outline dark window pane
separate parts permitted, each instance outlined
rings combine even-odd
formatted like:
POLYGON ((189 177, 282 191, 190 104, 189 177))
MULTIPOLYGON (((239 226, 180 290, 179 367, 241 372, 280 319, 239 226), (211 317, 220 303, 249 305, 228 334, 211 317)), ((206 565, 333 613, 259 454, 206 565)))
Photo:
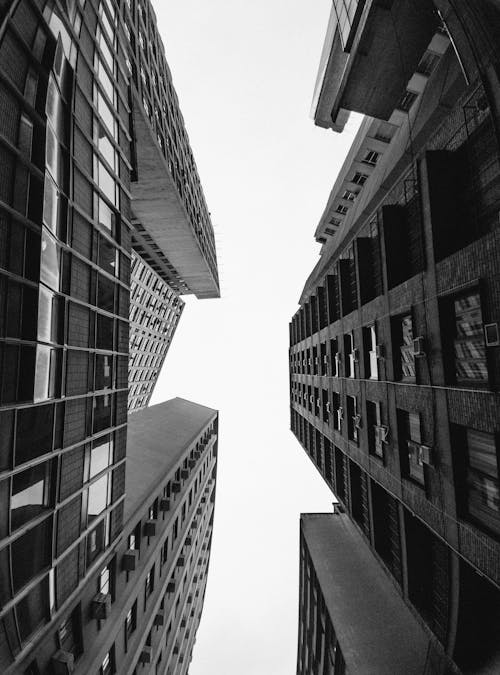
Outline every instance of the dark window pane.
POLYGON ((31 579, 48 567, 51 561, 52 537, 52 519, 48 518, 47 520, 33 528, 16 540, 11 546, 12 564, 12 572, 14 591, 15 593, 21 588, 31 579))
POLYGON ((36 629, 47 621, 49 613, 49 588, 48 577, 47 577, 30 592, 27 596, 20 601, 16 607, 17 618, 22 641, 25 641, 36 629))
POLYGON ((97 304, 99 308, 110 312, 114 312, 114 295, 115 287, 114 282, 99 274, 98 281, 98 285, 97 304))
POLYGON ((113 349, 113 319, 99 314, 97 316, 97 342, 96 347, 99 349, 113 349))
POLYGON ((52 441, 54 405, 45 405, 24 409, 18 410, 17 423, 16 458, 16 465, 20 464, 48 452, 52 449, 52 441))
POLYGON ((113 361, 111 355, 107 355, 97 354, 96 357, 95 384, 95 390, 108 389, 113 388, 113 361))
POLYGON ((95 397, 93 405, 94 407, 93 433, 96 433, 112 426, 112 399, 111 395, 105 395, 103 396, 95 397))
POLYGON ((50 463, 47 462, 22 472, 14 476, 12 480, 11 515, 11 529, 14 530, 26 522, 40 515, 47 507, 49 503, 50 477, 50 463))

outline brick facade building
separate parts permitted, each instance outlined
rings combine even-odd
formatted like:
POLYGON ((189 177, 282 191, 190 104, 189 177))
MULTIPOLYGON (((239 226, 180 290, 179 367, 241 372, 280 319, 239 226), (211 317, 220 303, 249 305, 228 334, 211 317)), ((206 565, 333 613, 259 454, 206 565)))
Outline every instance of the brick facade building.
POLYGON ((500 375, 500 191, 498 41, 500 14, 491 2, 334 2, 313 105, 315 123, 341 131, 351 110, 367 114, 334 187, 315 236, 322 245, 321 258, 308 279, 290 328, 291 428, 405 600, 416 613, 443 657, 440 673, 458 667, 467 672, 495 672, 500 662, 496 636, 500 623, 500 491, 499 487, 500 375))

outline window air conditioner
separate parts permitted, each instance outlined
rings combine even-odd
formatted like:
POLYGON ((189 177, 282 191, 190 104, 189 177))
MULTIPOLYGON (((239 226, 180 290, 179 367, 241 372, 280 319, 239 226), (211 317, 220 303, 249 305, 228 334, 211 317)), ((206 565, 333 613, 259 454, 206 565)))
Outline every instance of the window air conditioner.
POLYGON ((185 480, 189 477, 189 471, 186 469, 182 469, 180 473, 182 479, 185 480))
POLYGON ((111 595, 109 594, 98 593, 92 601, 91 606, 91 618, 99 620, 105 620, 109 617, 111 610, 111 595))
POLYGON ((407 440, 408 448, 408 452, 410 460, 412 459, 416 464, 420 465, 424 464, 431 465, 433 464, 432 459, 432 448, 428 446, 420 444, 411 440, 407 440))
POLYGON ((420 336, 413 339, 413 356, 418 357, 423 357, 425 356, 425 352, 424 337, 420 336))
POLYGON ((139 662, 143 664, 151 663, 152 655, 152 647, 148 646, 145 645, 142 649, 140 654, 139 657, 139 662))
POLYGON ((314 401, 314 399, 313 395, 310 395, 309 397, 309 401, 312 405, 314 401))
POLYGON ((386 445, 389 441, 389 427, 384 425, 379 425, 381 426, 375 426, 375 436, 376 440, 382 443, 386 443, 386 445))
POLYGON ((180 482, 176 481, 175 480, 172 484, 172 492, 177 493, 179 493, 181 490, 181 486, 180 482))
POLYGON ((422 463, 433 466, 433 457, 432 448, 428 446, 424 445, 420 445, 420 451, 419 449, 421 462, 422 463))
POLYGON ((184 567, 185 563, 185 561, 184 556, 180 556, 177 558, 176 565, 178 567, 184 567))
POLYGON ((122 569, 127 572, 134 571, 137 565, 138 551, 132 549, 124 552, 122 559, 122 569))
POLYGON ((61 649, 56 652, 52 657, 52 672, 56 675, 71 675, 75 670, 74 659, 74 655, 70 652, 61 649))
POLYGON ((318 366, 319 364, 319 358, 317 357, 316 356, 314 360, 315 362, 315 366, 318 366))
POLYGON ((168 512, 170 509, 170 500, 166 498, 161 498, 159 502, 159 507, 160 511, 164 512, 168 512))
POLYGON ((383 344, 377 344, 376 347, 376 358, 379 359, 384 359, 385 357, 385 348, 383 344))
POLYGON ((353 422, 354 426, 356 429, 360 429, 361 427, 362 419, 360 414, 357 414, 353 416, 353 422))
POLYGON ((327 401, 326 404, 326 412, 329 413, 331 412, 331 408, 330 401, 327 401))
POLYGON ((156 520, 147 520, 144 524, 143 529, 144 535, 148 537, 151 537, 156 535, 156 520))
POLYGON ((164 626, 165 616, 163 612, 159 612, 155 615, 154 620, 154 625, 157 626, 164 626))
POLYGON ((173 581, 169 581, 167 585, 167 593, 173 593, 175 590, 175 582, 173 581))
POLYGON ((358 363, 359 361, 360 355, 359 350, 358 348, 354 348, 351 353, 352 358, 354 363, 358 363))
POLYGON ((490 347, 495 346, 500 346, 500 339, 498 323, 488 323, 490 324, 485 324, 484 329, 486 346, 490 347))
POLYGON ((185 545, 190 546, 192 545, 192 540, 191 536, 187 535, 185 539, 185 545))

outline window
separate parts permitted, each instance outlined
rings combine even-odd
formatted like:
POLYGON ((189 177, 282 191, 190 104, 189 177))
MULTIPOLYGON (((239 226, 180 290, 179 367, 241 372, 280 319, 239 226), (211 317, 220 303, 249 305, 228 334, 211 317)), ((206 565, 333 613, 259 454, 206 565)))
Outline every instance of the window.
POLYGON ((358 431, 360 424, 360 418, 357 411, 357 400, 355 396, 349 396, 349 394, 346 398, 347 416, 348 438, 353 441, 357 443, 358 441, 358 431))
POLYGON ((369 150, 366 154, 362 161, 367 164, 375 166, 377 163, 380 155, 381 154, 375 151, 369 150))
POLYGON ((423 486, 425 482, 424 464, 423 460, 421 440, 421 425, 419 413, 413 413, 397 409, 399 442, 401 455, 401 463, 403 474, 423 486))
POLYGON ((112 463, 112 449, 113 445, 110 434, 106 435, 92 442, 92 446, 90 460, 90 478, 92 478, 105 469, 112 463))
POLYGON ((110 579, 111 575, 109 566, 106 566, 99 575, 98 582, 98 592, 104 594, 111 594, 110 579))
POLYGON ((95 390, 98 391, 113 388, 113 359, 111 355, 96 354, 95 359, 95 390))
POLYGON ((137 599, 128 611, 126 616, 124 625, 125 641, 125 647, 127 650, 130 638, 130 637, 136 628, 137 620, 137 599))
POLYGON ((341 198, 349 201, 354 201, 358 195, 358 193, 350 190, 346 188, 341 198))
POLYGON ((344 215, 348 213, 349 207, 345 205, 341 204, 338 204, 335 210, 336 210, 336 212, 342 215, 344 215))
POLYGON ((395 359, 394 367, 395 377, 398 381, 402 379, 414 380, 416 376, 415 359, 413 348, 413 324, 411 314, 407 314, 393 319, 393 339, 395 359))
POLYGON ((404 112, 409 112, 413 104, 417 100, 418 94, 412 91, 406 90, 396 107, 398 109, 404 112))
POLYGON ((451 438, 454 449, 456 486, 458 503, 462 516, 475 522, 489 531, 500 534, 500 492, 498 450, 498 439, 492 434, 452 424, 451 431, 451 438))
POLYGON ((354 378, 355 376, 355 365, 357 358, 357 354, 354 347, 354 339, 352 333, 344 335, 344 359, 345 377, 354 378))
POLYGON ((145 607, 147 600, 152 593, 154 589, 154 583, 155 565, 153 564, 145 579, 145 587, 144 591, 145 607))
POLYGON ((333 422, 333 428, 338 431, 341 432, 341 427, 343 415, 342 408, 340 404, 340 394, 337 392, 332 392, 332 400, 333 422))
POLYGON ((128 537, 127 542, 129 550, 140 550, 141 529, 141 525, 140 520, 134 529, 134 530, 128 537))
POLYGON ((363 328, 363 345, 365 368, 365 379, 378 379, 377 341, 376 328, 375 324, 363 328))
POLYGON ((338 340, 339 339, 335 338, 330 340, 330 349, 331 371, 333 377, 339 377, 340 373, 340 355, 338 345, 338 340))
POLYGON ((14 592, 18 591, 27 583, 45 569, 49 567, 52 556, 52 520, 49 518, 43 522, 30 530, 15 540, 11 545, 12 569, 12 576, 14 592))
POLYGON ((99 670, 99 675, 111 675, 115 672, 114 663, 114 645, 110 650, 105 656, 99 670))
POLYGON ((92 522, 101 513, 105 510, 109 503, 110 499, 110 490, 108 490, 110 474, 108 473, 100 478, 90 486, 88 493, 88 523, 92 522))
POLYGON ((358 185, 363 186, 368 178, 368 175, 363 173, 357 172, 356 172, 353 177, 351 181, 352 182, 358 185))
POLYGON ((449 379, 456 382, 473 383, 488 383, 488 372, 480 296, 478 291, 453 298, 451 308, 452 316, 448 318, 446 311, 443 312, 443 328, 446 335, 446 324, 452 325, 453 334, 449 336, 453 343, 453 358, 453 363, 449 358, 448 369, 449 379))
POLYGON ((381 430, 381 413, 380 404, 372 401, 366 400, 366 417, 367 423, 368 445, 369 453, 383 459, 384 455, 383 450, 383 443, 380 428, 381 430))
POLYGON ((48 508, 50 501, 50 481, 51 465, 49 461, 12 476, 12 483, 11 512, 11 531, 15 530, 25 523, 37 517, 48 508))

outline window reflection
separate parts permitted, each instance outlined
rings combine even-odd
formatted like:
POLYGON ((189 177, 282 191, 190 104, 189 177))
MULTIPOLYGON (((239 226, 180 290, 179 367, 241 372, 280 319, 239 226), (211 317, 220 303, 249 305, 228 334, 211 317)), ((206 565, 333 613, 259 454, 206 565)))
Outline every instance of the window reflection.
POLYGON ((113 385, 113 367, 112 356, 108 355, 96 354, 95 374, 95 390, 111 389, 113 385))
POLYGON ((59 290, 60 275, 59 270, 59 253, 55 239, 42 229, 41 256, 41 260, 40 279, 51 288, 57 291, 59 290))
POLYGON ((108 504, 108 493, 109 473, 98 480, 90 486, 88 494, 88 523, 92 522, 98 515, 104 511, 108 504))
POLYGON ((99 198, 99 223, 104 227, 111 232, 115 223, 115 215, 113 211, 106 203, 102 198, 99 198))
POLYGON ((36 367, 35 378, 34 401, 36 402, 56 397, 60 395, 62 356, 61 350, 38 345, 36 355, 36 367))
POLYGON ((100 238, 98 261, 99 266, 106 271, 114 276, 118 276, 118 252, 111 242, 110 242, 103 237, 100 238))
POLYGON ((14 530, 30 520, 35 518, 47 508, 49 503, 49 463, 44 463, 13 476, 12 481, 11 512, 11 530, 14 530))
POLYGON ((98 146, 99 150, 113 169, 115 168, 115 155, 114 148, 111 142, 102 125, 99 125, 98 140, 98 146))
POLYGON ((115 119, 113 113, 111 109, 105 100, 102 94, 98 90, 97 95, 97 106, 98 112, 102 120, 114 139, 116 140, 116 124, 115 119))
POLYGON ((106 169, 103 163, 99 159, 98 164, 98 184, 100 188, 108 199, 116 206, 117 205, 116 198, 116 187, 114 179, 110 172, 106 169))
POLYGON ((90 477, 93 477, 108 467, 112 460, 112 445, 109 434, 93 442, 91 451, 90 470, 90 477))

